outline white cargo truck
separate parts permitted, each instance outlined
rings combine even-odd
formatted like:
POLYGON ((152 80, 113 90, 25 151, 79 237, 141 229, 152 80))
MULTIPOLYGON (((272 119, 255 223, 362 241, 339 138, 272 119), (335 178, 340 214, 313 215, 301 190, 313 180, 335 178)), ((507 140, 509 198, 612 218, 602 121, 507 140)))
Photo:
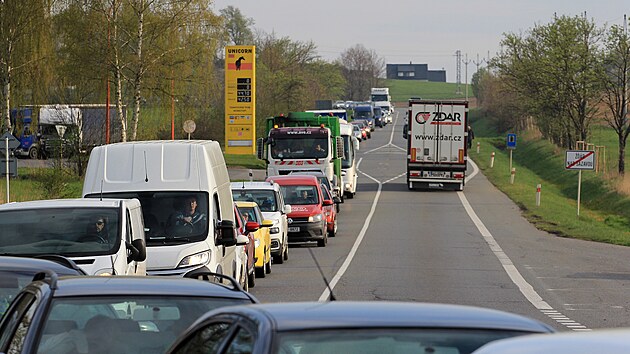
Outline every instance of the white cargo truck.
POLYGON ((407 184, 409 189, 420 188, 430 188, 463 190, 465 181, 467 158, 467 145, 468 133, 467 124, 468 102, 462 101, 439 101, 410 99, 407 122, 403 129, 403 137, 408 140, 407 149, 407 184))

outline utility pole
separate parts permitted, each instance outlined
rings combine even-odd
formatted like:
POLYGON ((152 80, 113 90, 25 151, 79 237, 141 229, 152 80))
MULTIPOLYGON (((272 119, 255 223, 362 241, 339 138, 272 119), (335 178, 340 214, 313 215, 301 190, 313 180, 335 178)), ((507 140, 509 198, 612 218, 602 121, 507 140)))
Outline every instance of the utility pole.
POLYGON ((460 94, 462 93, 461 88, 461 51, 457 50, 455 54, 456 58, 456 76, 457 90, 456 94, 460 94))
POLYGON ((466 54, 466 59, 463 61, 465 65, 465 71, 466 89, 466 93, 465 98, 466 96, 466 101, 468 101, 468 70, 467 72, 468 65, 471 61, 468 58, 467 52, 466 54))
POLYGON ((477 59, 475 62, 473 59, 473 62, 476 66, 476 72, 478 73, 480 65, 486 60, 483 58, 482 57, 480 61, 479 55, 477 52, 477 59))

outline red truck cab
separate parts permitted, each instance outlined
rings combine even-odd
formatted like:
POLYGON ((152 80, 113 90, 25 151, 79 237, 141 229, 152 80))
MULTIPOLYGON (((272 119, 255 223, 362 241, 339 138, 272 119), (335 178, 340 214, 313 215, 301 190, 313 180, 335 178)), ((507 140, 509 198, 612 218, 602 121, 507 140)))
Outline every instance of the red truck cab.
POLYGON ((310 175, 283 175, 281 176, 269 176, 266 181, 273 181, 279 184, 286 204, 291 205, 291 213, 288 214, 288 239, 289 243, 307 242, 317 242, 318 247, 326 247, 328 237, 327 226, 327 220, 325 206, 333 205, 333 201, 329 200, 325 200, 317 177, 310 175))

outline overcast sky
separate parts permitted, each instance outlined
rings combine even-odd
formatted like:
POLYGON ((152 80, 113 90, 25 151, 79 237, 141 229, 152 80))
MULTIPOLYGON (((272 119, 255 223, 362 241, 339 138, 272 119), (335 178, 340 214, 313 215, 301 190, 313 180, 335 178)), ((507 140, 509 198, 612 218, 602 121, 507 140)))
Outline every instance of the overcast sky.
MULTIPOLYGON (((328 61, 338 58, 341 52, 359 43, 374 50, 389 64, 409 63, 428 64, 430 70, 446 69, 448 82, 456 82, 456 50, 462 51, 462 61, 468 53, 468 81, 476 69, 477 53, 481 61, 499 51, 499 45, 504 33, 517 33, 526 31, 535 25, 549 23, 554 14, 574 16, 584 12, 599 25, 610 24, 622 25, 624 13, 630 12, 630 0, 438 0, 434 1, 420 0, 358 0, 354 1, 334 0, 215 0, 215 12, 230 5, 239 8, 244 16, 251 18, 255 21, 254 27, 258 30, 299 41, 312 41, 317 45, 319 55, 328 61)), ((466 65, 462 62, 461 80, 465 83, 466 65)))

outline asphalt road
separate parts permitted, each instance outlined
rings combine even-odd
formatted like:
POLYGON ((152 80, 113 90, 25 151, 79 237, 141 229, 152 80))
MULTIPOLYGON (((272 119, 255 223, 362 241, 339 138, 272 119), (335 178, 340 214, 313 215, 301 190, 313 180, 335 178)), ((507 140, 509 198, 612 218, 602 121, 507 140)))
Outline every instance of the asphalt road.
POLYGON ((469 164, 469 179, 463 192, 441 191, 408 191, 405 182, 405 141, 402 137, 402 115, 391 124, 374 132, 371 139, 361 143, 358 159, 360 174, 357 196, 341 205, 338 236, 330 239, 327 247, 297 246, 290 248, 289 260, 282 265, 275 265, 265 279, 259 279, 251 292, 262 302, 294 301, 326 299, 329 295, 309 250, 313 253, 338 300, 394 300, 451 303, 480 306, 518 313, 541 320, 562 331, 629 326, 630 248, 561 238, 537 230, 522 217, 519 208, 490 184, 473 163, 469 164))

